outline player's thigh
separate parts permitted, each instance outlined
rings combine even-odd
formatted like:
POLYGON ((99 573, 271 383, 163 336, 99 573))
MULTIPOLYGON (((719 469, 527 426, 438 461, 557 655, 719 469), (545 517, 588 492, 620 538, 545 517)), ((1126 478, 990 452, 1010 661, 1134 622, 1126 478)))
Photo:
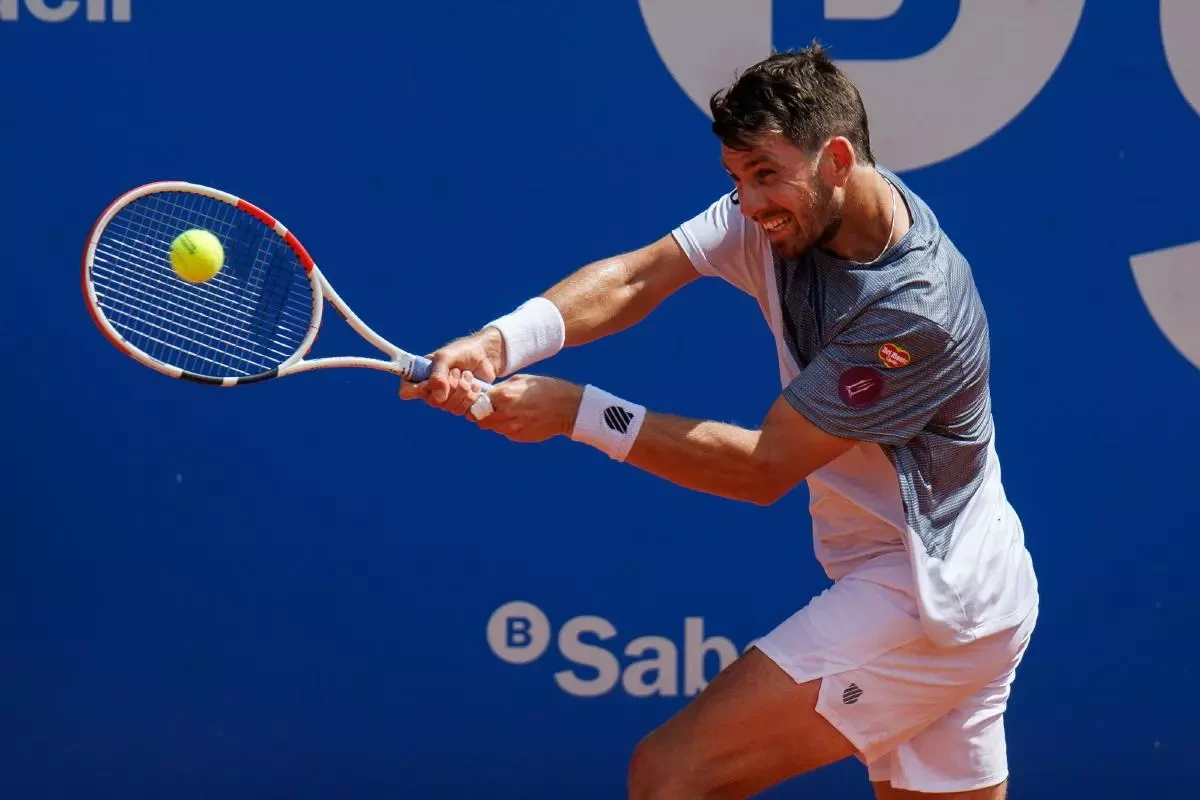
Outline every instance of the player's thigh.
POLYGON ((753 648, 723 670, 695 699, 640 742, 629 767, 630 798, 749 797, 785 780, 853 755, 854 748, 816 709, 820 680, 798 683, 761 652, 753 648))
POLYGON ((899 789, 895 789, 886 783, 878 782, 873 783, 876 800, 1007 800, 1007 780, 996 786, 968 791, 932 794, 899 789))
MULTIPOLYGON (((857 689, 827 685, 846 670, 921 637, 913 601, 886 587, 858 580, 843 580, 825 590, 765 635, 747 653, 719 673, 700 695, 639 745, 630 764, 630 797, 746 797, 783 781, 852 755, 863 756, 830 711, 830 703, 858 702, 857 689)), ((909 574, 906 563, 897 563, 898 572, 909 574)), ((861 715, 879 720, 877 711, 870 710, 861 715)), ((873 706, 873 696, 860 705, 873 706)))

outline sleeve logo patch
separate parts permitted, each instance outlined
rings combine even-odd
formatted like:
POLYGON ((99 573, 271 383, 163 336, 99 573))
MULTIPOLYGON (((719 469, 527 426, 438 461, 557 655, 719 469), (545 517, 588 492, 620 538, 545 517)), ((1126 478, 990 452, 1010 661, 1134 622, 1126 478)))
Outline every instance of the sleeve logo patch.
POLYGON ((839 391, 842 400, 852 407, 861 408, 870 406, 877 402, 881 396, 884 382, 882 374, 873 368, 867 367, 853 367, 841 373, 838 381, 839 391))
POLYGON ((902 347, 893 343, 887 343, 880 347, 878 351, 878 356, 880 360, 887 368, 891 369, 903 367, 909 365, 912 359, 911 354, 902 347))

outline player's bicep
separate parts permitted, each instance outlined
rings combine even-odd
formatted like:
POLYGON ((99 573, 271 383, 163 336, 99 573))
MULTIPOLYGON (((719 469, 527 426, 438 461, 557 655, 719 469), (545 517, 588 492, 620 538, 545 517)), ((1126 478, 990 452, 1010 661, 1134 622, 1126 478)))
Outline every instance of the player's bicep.
POLYGON ((668 234, 630 254, 624 260, 629 272, 627 282, 637 293, 639 300, 643 299, 651 305, 656 306, 681 288, 701 276, 677 240, 672 235, 668 234))
POLYGON ((855 444, 854 440, 834 435, 821 428, 803 414, 797 411, 785 395, 781 395, 772 405, 761 426, 756 456, 763 476, 772 486, 774 495, 781 496, 792 489, 812 473, 843 454, 855 444))

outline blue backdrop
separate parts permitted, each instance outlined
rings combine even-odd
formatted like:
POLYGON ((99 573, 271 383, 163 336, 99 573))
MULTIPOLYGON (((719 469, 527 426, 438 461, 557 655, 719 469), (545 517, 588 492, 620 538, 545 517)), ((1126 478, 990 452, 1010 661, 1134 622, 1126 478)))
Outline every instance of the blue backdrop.
MULTIPOLYGON (((765 510, 688 492, 564 440, 521 446, 396 396, 396 383, 382 373, 329 371, 228 391, 172 381, 120 356, 92 326, 79 291, 79 257, 90 223, 116 194, 145 181, 172 177, 217 186, 260 204, 296 231, 348 303, 388 338, 424 353, 513 307, 581 264, 655 239, 729 188, 706 117, 691 95, 765 40, 787 48, 820 37, 863 74, 881 155, 927 200, 972 262, 992 323, 997 448, 1041 576, 1043 615, 1009 708, 1013 798, 1183 797, 1200 754, 1190 653, 1198 603, 1185 585, 1196 558, 1200 370, 1200 279, 1186 243, 1200 238, 1195 212, 1198 65, 1170 36, 1200 36, 1200 16, 1179 2, 1078 2, 989 5, 1013 24, 964 49, 966 20, 983 2, 810 1, 742 3, 758 28, 723 32, 678 3, 444 2, 217 0, 117 5, 0 0, 0 222, 8 287, 3 336, 4 555, 0 578, 0 798, 619 797, 634 743, 689 699, 699 681, 827 584, 812 555, 804 489, 765 510), (1045 74, 987 130, 968 131, 1019 75, 966 61, 991 47, 1045 74), (1048 44, 1040 13, 1062 16, 1061 54, 1048 44), (895 100, 940 127, 912 134, 895 100), (956 78, 970 108, 938 104, 956 78), (930 88, 905 77, 923 63, 930 88)), ((628 333, 562 355, 537 370, 599 385, 660 410, 755 425, 780 389, 772 342, 754 302, 718 281, 698 281, 628 333)), ((868 798, 865 772, 852 760, 787 784, 774 797, 868 798)), ((370 352, 333 316, 318 353, 370 352)))

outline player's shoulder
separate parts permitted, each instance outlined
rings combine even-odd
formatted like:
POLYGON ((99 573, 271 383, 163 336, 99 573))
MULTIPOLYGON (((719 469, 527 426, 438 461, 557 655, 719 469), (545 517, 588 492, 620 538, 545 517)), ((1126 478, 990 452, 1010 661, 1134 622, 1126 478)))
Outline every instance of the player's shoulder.
POLYGON ((885 279, 878 282, 868 301, 862 307, 855 322, 869 335, 878 337, 903 336, 923 339, 927 345, 985 341, 987 334, 986 314, 969 274, 926 253, 914 253, 909 257, 887 267, 885 279))
POLYGON ((733 189, 718 196, 691 216, 675 226, 672 231, 681 232, 697 240, 714 241, 734 239, 740 242, 750 240, 757 244, 767 241, 758 226, 748 224, 744 218, 737 190, 733 189))
POLYGON ((769 244, 760 226, 745 223, 738 195, 735 189, 720 195, 702 210, 672 229, 671 234, 699 274, 720 277, 747 293, 761 300, 765 281, 765 267, 769 262, 769 244))
POLYGON ((911 229, 870 277, 873 284, 869 306, 878 312, 926 322, 926 327, 937 326, 956 339, 970 335, 976 327, 975 321, 984 317, 982 304, 976 288, 970 263, 941 225, 935 213, 923 199, 895 175, 881 169, 901 189, 913 220, 911 229))
POLYGON ((740 197, 735 187, 711 199, 705 207, 700 211, 700 215, 707 215, 711 217, 730 218, 741 218, 740 197))

